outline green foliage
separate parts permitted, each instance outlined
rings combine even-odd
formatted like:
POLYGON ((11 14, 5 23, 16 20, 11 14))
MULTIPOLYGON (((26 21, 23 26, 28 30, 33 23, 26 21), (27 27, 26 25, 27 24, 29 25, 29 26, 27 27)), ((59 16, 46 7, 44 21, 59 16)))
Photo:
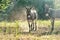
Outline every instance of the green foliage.
MULTIPOLYGON (((45 3, 49 4, 53 9, 53 0, 18 0, 20 1, 16 4, 17 1, 15 0, 0 0, 0 11, 2 11, 7 14, 9 15, 11 14, 9 14, 10 12, 14 7, 13 8, 14 4, 16 6, 25 6, 23 7, 28 6, 33 6, 37 9, 38 13, 38 15, 39 19, 43 18, 42 19, 47 18, 45 16, 44 9, 44 5, 45 3)), ((6 15, 6 17, 7 17, 7 16, 6 15)), ((5 19, 6 19, 6 18, 5 17, 5 19)))
POLYGON ((54 4, 55 2, 55 9, 60 9, 60 0, 55 0, 54 4))
POLYGON ((11 0, 2 0, 0 4, 0 9, 1 11, 5 11, 11 3, 10 4, 11 0))
POLYGON ((0 5, 0 21, 5 20, 7 19, 10 14, 8 14, 8 13, 11 8, 9 7, 12 7, 13 2, 11 1, 13 0, 1 0, 0 5))
POLYGON ((18 5, 22 6, 20 5, 25 6, 34 6, 38 11, 38 15, 39 19, 43 18, 41 19, 46 19, 46 17, 44 11, 44 5, 46 4, 50 5, 51 8, 54 8, 53 0, 20 0, 18 4, 18 5))

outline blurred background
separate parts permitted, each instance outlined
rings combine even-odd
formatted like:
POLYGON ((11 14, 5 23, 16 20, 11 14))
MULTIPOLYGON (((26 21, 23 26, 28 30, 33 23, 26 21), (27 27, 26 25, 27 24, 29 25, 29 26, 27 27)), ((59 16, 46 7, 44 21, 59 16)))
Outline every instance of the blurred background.
POLYGON ((36 40, 34 39, 39 40, 60 40, 60 0, 0 0, 0 40, 36 40), (27 21, 27 17, 26 8, 25 9, 26 6, 30 7, 34 7, 36 9, 38 16, 38 18, 36 22, 37 22, 37 26, 38 30, 36 31, 32 31, 31 33, 27 33, 29 32, 29 29, 27 21), (51 13, 47 13, 46 15, 46 12, 50 12, 47 10, 52 9, 51 13), (52 33, 50 34, 48 33, 50 33, 52 28, 54 29, 52 33), (52 22, 54 20, 54 23, 52 22), (52 26, 53 23, 54 26, 52 26), (53 19, 55 18, 55 20, 53 19), (51 19, 52 17, 52 20, 51 19))
MULTIPOLYGON (((0 21, 5 20, 22 20, 20 19, 26 20, 26 11, 25 6, 27 6, 31 7, 32 6, 36 8, 38 15, 38 19, 44 19, 42 20, 47 19, 49 19, 49 17, 46 17, 45 13, 46 15, 45 10, 45 4, 46 4, 50 7, 48 8, 52 8, 56 10, 55 14, 57 12, 59 12, 60 6, 60 0, 55 1, 57 0, 0 0, 0 21)), ((59 16, 59 13, 56 14, 59 16)), ((52 15, 52 14, 51 13, 51 15, 52 15)), ((57 17, 57 16, 56 15, 56 17, 57 17)))

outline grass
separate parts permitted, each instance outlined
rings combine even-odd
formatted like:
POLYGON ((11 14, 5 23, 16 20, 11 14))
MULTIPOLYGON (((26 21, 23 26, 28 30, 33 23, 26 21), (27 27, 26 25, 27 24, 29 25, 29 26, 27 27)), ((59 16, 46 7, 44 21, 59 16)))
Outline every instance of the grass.
POLYGON ((2 35, 2 38, 1 36, 0 40, 2 39, 7 40, 9 39, 14 40, 19 40, 17 39, 22 40, 60 40, 60 35, 47 35, 36 37, 38 36, 30 35, 22 35, 22 34, 15 37, 13 36, 15 35, 10 34, 12 35, 2 35), (3 36, 4 36, 4 37, 3 38, 3 36))
POLYGON ((56 27, 60 27, 60 21, 55 21, 55 25, 56 27))
MULTIPOLYGON (((22 25, 23 24, 27 24, 27 21, 19 21, 9 22, 4 21, 0 22, 0 27, 17 27, 22 25)), ((38 25, 45 26, 50 26, 51 24, 50 20, 38 20, 37 23, 38 25)), ((60 26, 60 21, 55 21, 55 25, 56 27, 60 26)))
MULTIPOLYGON (((28 27, 28 24, 27 21, 13 21, 13 22, 2 21, 2 22, 0 22, 0 27, 6 27, 6 32, 9 32, 10 29, 9 28, 11 28, 12 33, 13 31, 16 31, 17 34, 19 32, 18 30, 20 30, 20 31, 24 31, 22 30, 22 27, 26 26, 25 27, 28 27), (12 30, 14 30, 12 31, 12 30), (19 29, 20 28, 20 29, 19 29)), ((37 20, 37 25, 38 27, 51 27, 51 23, 50 20, 37 20)), ((55 21, 55 27, 60 27, 60 21, 55 21)), ((0 28, 0 33, 3 30, 0 28)))
MULTIPOLYGON (((9 22, 3 21, 1 22, 0 23, 0 27, 6 27, 6 31, 11 30, 8 28, 12 27, 10 28, 13 29, 17 31, 19 30, 22 31, 22 28, 21 27, 25 27, 23 26, 28 27, 28 25, 27 21, 19 21, 9 22), (20 29, 17 28, 19 28, 20 26, 20 29)), ((51 27, 51 23, 50 20, 38 20, 37 22, 37 26, 40 27, 51 27)), ((60 21, 55 21, 55 27, 60 27, 60 21)), ((3 29, 0 29, 0 33, 1 31, 3 29)))
MULTIPOLYGON (((0 22, 0 27, 7 27, 7 30, 6 30, 6 35, 1 35, 1 33, 0 33, 0 40, 8 40, 11 39, 11 40, 17 40, 20 39, 20 40, 60 40, 59 35, 43 35, 43 36, 36 36, 36 35, 33 35, 29 33, 29 34, 20 34, 20 33, 18 34, 19 31, 22 31, 20 30, 18 31, 18 27, 23 27, 23 26, 27 26, 27 21, 13 21, 13 22, 2 21, 2 22, 0 22), (9 30, 10 27, 14 27, 10 31, 12 30, 13 33, 12 34, 8 34, 9 30), (16 33, 14 33, 14 30, 16 33), (1 37, 2 36, 2 37, 1 37)), ((51 23, 50 20, 37 20, 37 25, 38 25, 38 27, 48 27, 48 26, 51 26, 51 23)), ((55 27, 59 27, 60 26, 60 21, 55 21, 55 27)), ((1 29, 0 29, 0 32, 1 32, 1 29)), ((20 28, 21 29, 21 28, 20 28)))

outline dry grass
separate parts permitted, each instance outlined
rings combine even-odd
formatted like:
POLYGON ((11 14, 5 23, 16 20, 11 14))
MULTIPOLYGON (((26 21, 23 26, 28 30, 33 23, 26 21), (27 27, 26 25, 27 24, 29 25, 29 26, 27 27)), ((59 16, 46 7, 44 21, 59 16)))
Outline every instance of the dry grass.
MULTIPOLYGON (((18 33, 18 29, 16 28, 19 27, 27 26, 28 27, 27 21, 20 21, 8 22, 3 21, 1 22, 0 23, 0 27, 7 27, 8 29, 6 29, 6 34, 5 35, 1 32, 1 28, 0 31, 0 40, 60 40, 60 36, 59 38, 60 35, 53 34, 51 35, 46 35, 38 36, 41 34, 39 33, 45 31, 45 29, 44 28, 41 30, 39 29, 37 33, 36 31, 37 34, 24 33, 22 34, 23 33, 18 33), (13 30, 16 30, 16 33, 8 34, 8 32, 9 27, 14 27, 15 29, 13 30)), ((45 27, 50 27, 51 25, 51 24, 50 20, 43 20, 45 21, 41 20, 38 20, 37 23, 38 27, 43 27, 47 28, 45 27)), ((59 28, 60 24, 60 21, 55 21, 55 27, 59 28)), ((60 28, 59 30, 57 30, 59 33, 60 28)), ((21 27, 20 29, 19 31, 21 31, 21 27)))
MULTIPOLYGON (((23 26, 21 25, 26 24, 24 26, 28 25, 27 22, 28 21, 17 21, 9 22, 3 21, 1 22, 0 23, 0 27, 14 27, 23 26)), ((51 24, 50 20, 37 20, 37 24, 39 27, 42 26, 47 26, 45 27, 50 26, 51 26, 51 24)), ((60 26, 60 21, 55 21, 55 25, 56 27, 60 26)))
POLYGON ((11 34, 12 35, 2 35, 2 38, 0 34, 0 40, 11 40, 9 39, 14 40, 60 40, 60 35, 46 35, 37 37, 37 36, 32 35, 28 34, 30 35, 25 35, 23 34, 15 36, 11 34))

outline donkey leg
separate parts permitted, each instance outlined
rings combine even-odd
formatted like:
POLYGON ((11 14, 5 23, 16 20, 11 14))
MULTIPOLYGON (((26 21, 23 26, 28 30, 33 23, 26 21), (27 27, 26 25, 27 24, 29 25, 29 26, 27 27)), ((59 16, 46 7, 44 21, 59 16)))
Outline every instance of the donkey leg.
POLYGON ((36 19, 34 22, 34 29, 36 32, 37 28, 36 19))
POLYGON ((34 21, 32 21, 32 30, 34 30, 34 21))
POLYGON ((29 23, 29 33, 31 30, 31 25, 29 23))
POLYGON ((31 19, 30 24, 30 31, 34 30, 33 29, 33 24, 31 19))
POLYGON ((30 20, 29 22, 28 20, 29 31, 30 33, 31 29, 30 20))
POLYGON ((35 32, 37 29, 37 25, 35 21, 35 32))
POLYGON ((31 30, 32 32, 32 28, 33 26, 31 21, 31 23, 31 30))

